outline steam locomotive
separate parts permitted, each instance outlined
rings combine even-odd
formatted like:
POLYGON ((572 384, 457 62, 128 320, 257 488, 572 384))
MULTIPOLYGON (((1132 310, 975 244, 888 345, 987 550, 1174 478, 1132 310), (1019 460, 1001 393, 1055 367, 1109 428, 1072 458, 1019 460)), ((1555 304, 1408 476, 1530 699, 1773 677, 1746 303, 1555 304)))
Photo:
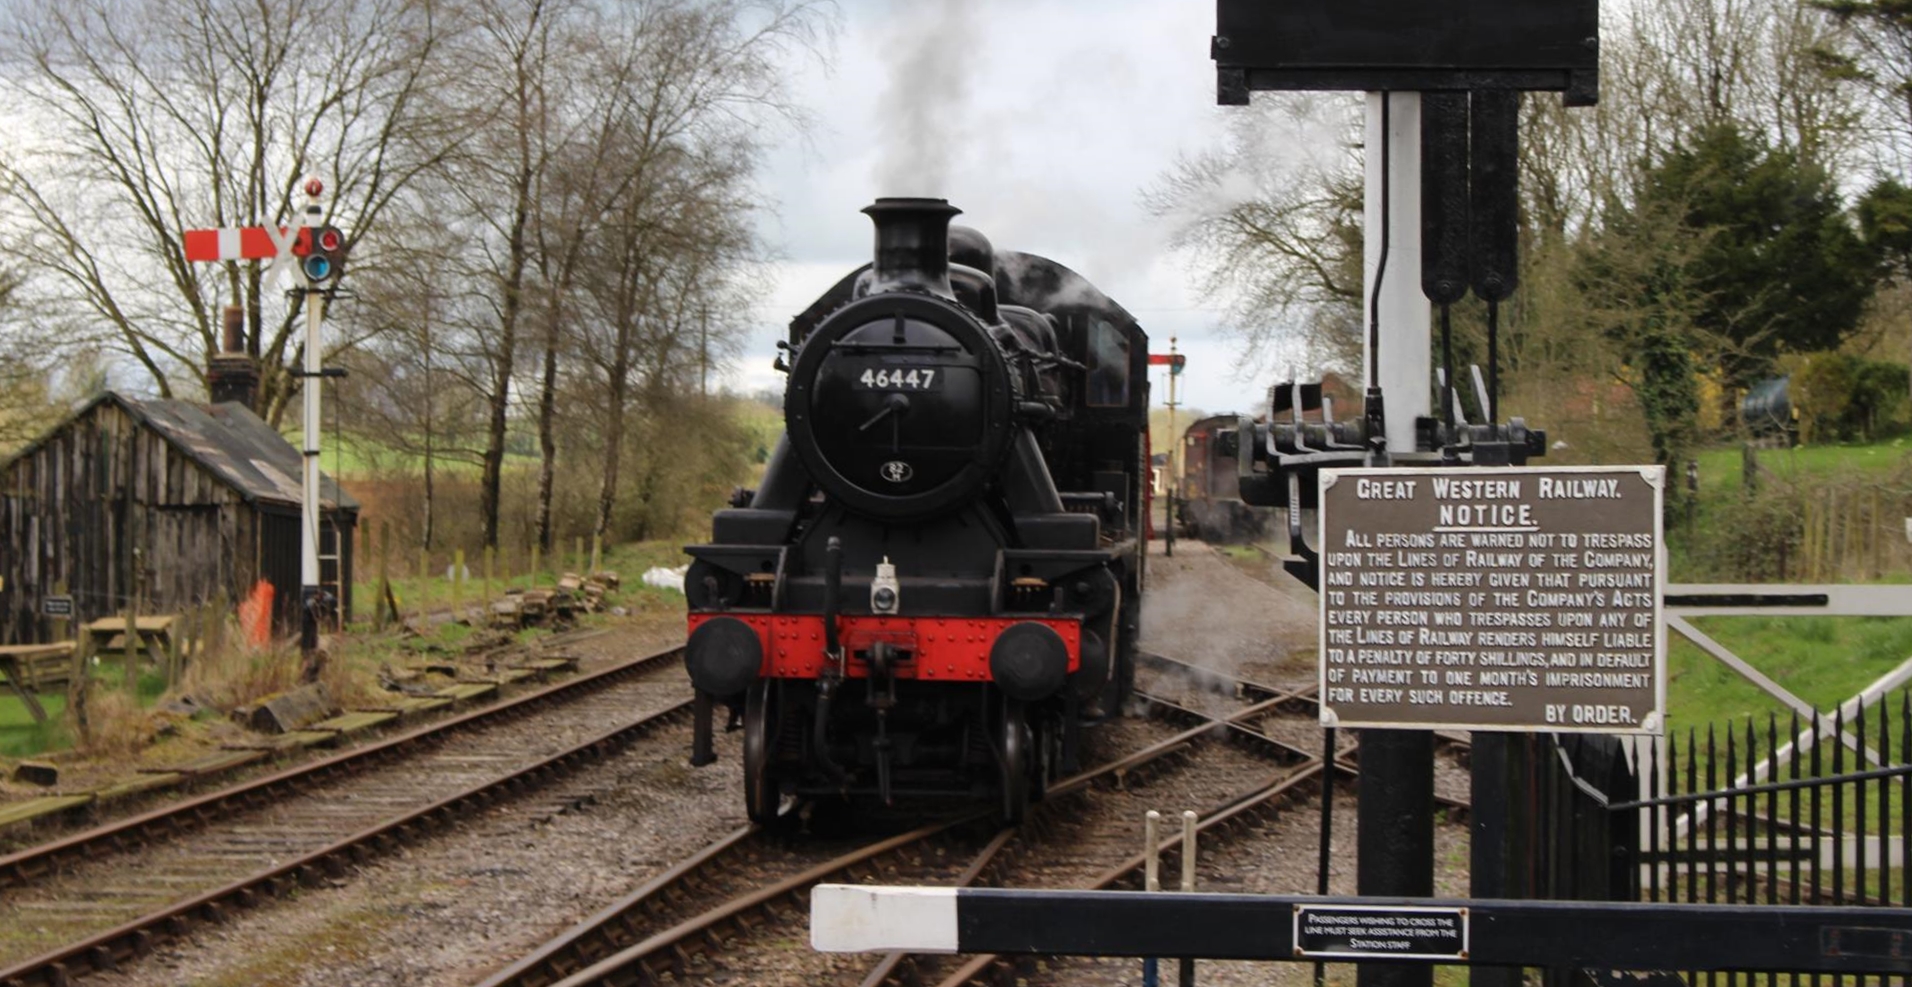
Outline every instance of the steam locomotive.
POLYGON ((1072 765, 1083 725, 1118 713, 1132 686, 1148 517, 1147 338, 1133 317, 1080 275, 1042 256, 995 249, 980 232, 949 224, 960 211, 941 199, 885 198, 862 210, 875 222, 875 260, 846 276, 793 320, 777 367, 787 373, 784 431, 759 486, 714 515, 711 543, 689 547, 687 670, 698 695, 692 763, 712 761, 713 709, 724 703, 742 727, 746 809, 753 821, 770 822, 790 796, 838 795, 891 801, 900 794, 998 800, 1011 821, 1072 765))

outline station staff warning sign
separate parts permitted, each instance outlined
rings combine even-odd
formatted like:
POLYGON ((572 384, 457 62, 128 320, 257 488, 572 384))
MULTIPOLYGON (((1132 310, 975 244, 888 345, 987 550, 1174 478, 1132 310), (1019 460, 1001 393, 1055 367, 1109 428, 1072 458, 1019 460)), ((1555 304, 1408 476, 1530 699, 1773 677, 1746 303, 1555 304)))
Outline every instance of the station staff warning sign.
POLYGON ((1321 633, 1319 665, 1322 722, 1342 726, 1630 733, 1659 733, 1663 725, 1665 661, 1660 609, 1664 576, 1661 524, 1664 468, 1628 467, 1331 469, 1321 473, 1321 633))

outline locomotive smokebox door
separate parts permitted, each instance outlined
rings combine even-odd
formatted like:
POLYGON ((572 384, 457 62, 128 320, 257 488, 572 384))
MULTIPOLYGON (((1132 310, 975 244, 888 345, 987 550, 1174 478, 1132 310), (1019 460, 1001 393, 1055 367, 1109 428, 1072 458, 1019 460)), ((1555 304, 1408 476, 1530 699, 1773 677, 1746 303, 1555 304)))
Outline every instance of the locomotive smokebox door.
POLYGON ((1563 91, 1567 105, 1591 105, 1597 100, 1598 0, 1284 0, 1217 0, 1217 30, 1210 47, 1218 72, 1218 103, 1242 106, 1256 90, 1429 91, 1481 89, 1563 91))

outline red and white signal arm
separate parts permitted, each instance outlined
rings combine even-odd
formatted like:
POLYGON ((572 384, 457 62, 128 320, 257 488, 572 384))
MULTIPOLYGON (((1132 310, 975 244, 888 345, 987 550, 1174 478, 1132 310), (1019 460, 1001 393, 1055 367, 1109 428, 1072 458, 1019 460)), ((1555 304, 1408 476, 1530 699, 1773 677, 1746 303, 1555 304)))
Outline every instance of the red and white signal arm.
POLYGON ((310 253, 312 230, 307 227, 284 227, 252 226, 248 227, 187 230, 182 234, 182 246, 185 259, 190 262, 219 262, 245 260, 267 260, 271 262, 264 272, 264 279, 269 284, 275 282, 278 276, 293 265, 294 259, 310 253))

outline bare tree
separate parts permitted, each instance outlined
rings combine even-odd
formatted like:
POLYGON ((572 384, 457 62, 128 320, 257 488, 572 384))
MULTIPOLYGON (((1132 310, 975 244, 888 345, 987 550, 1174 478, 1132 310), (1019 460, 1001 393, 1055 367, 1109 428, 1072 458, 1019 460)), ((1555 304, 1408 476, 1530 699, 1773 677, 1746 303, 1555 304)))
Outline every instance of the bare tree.
POLYGON ((1287 345, 1291 357, 1334 366, 1358 365, 1362 292, 1360 109, 1357 100, 1313 95, 1265 98, 1232 119, 1226 146, 1182 161, 1143 193, 1147 209, 1174 225, 1173 245, 1189 253, 1203 289, 1224 302, 1238 333, 1250 351, 1273 344, 1287 345))
MULTIPOLYGON (((786 45, 809 43, 819 25, 816 7, 775 0, 656 0, 610 5, 571 0, 477 0, 471 7, 471 24, 447 57, 458 79, 441 96, 468 137, 418 189, 417 212, 437 211, 468 237, 462 280, 476 302, 445 342, 451 372, 485 402, 480 509, 484 543, 498 543, 506 456, 522 395, 524 370, 534 369, 541 464, 538 538, 548 545, 557 449, 558 396, 579 287, 579 266, 608 225, 638 223, 647 231, 678 204, 666 175, 681 161, 720 148, 744 172, 754 165, 764 122, 796 117, 779 93, 779 58, 786 45)), ((752 206, 739 185, 732 210, 741 215, 752 206)))
POLYGON ((688 388, 692 338, 702 314, 720 301, 727 270, 748 262, 756 244, 748 224, 747 161, 733 145, 652 147, 640 140, 633 149, 642 148, 644 180, 628 187, 596 239, 601 248, 586 254, 586 285, 590 308, 578 328, 579 349, 604 386, 603 457, 595 530, 601 534, 609 530, 616 501, 622 448, 634 390, 647 394, 688 388))
POLYGON ((415 534, 427 551, 435 546, 439 524, 436 480, 445 460, 471 466, 481 462, 477 449, 461 444, 459 424, 478 421, 479 397, 446 363, 447 338, 471 306, 458 296, 458 259, 464 246, 453 229, 408 223, 408 263, 384 265, 357 278, 361 292, 378 303, 345 307, 338 322, 346 332, 360 335, 371 343, 345 355, 350 371, 341 396, 352 411, 350 431, 365 447, 399 454, 408 470, 415 464, 422 481, 415 534))
MULTIPOLYGON (((602 82, 585 116, 595 124, 565 168, 550 175, 544 231, 556 249, 544 249, 543 284, 549 297, 538 403, 540 462, 537 526, 539 541, 548 546, 557 449, 555 430, 558 359, 569 324, 590 224, 607 224, 622 274, 610 308, 613 342, 609 364, 598 363, 614 396, 607 407, 608 461, 600 487, 596 531, 605 532, 615 500, 617 466, 634 321, 645 320, 644 298, 667 249, 704 272, 706 285, 722 284, 724 265, 746 262, 757 250, 742 221, 757 206, 743 181, 775 125, 799 131, 808 123, 806 113, 781 94, 781 61, 793 48, 813 52, 830 29, 825 5, 805 0, 647 0, 625 6, 622 18, 598 34, 593 76, 602 82), (688 216, 715 217, 694 234, 688 216)), ((673 323, 650 318, 651 327, 673 323)))
POLYGON ((397 193, 441 157, 453 134, 422 112, 422 93, 432 85, 441 28, 436 0, 76 0, 72 3, 11 5, 6 30, 6 90, 45 138, 23 144, 3 170, 27 220, 0 248, 31 274, 49 319, 71 331, 103 325, 109 346, 139 364, 162 395, 198 378, 217 345, 218 301, 242 304, 250 314, 249 350, 264 359, 260 409, 275 421, 297 391, 297 311, 266 301, 273 290, 252 265, 196 266, 183 259, 181 231, 208 226, 288 225, 300 204, 294 192, 307 173, 326 179, 332 216, 359 240, 376 230, 397 193))

